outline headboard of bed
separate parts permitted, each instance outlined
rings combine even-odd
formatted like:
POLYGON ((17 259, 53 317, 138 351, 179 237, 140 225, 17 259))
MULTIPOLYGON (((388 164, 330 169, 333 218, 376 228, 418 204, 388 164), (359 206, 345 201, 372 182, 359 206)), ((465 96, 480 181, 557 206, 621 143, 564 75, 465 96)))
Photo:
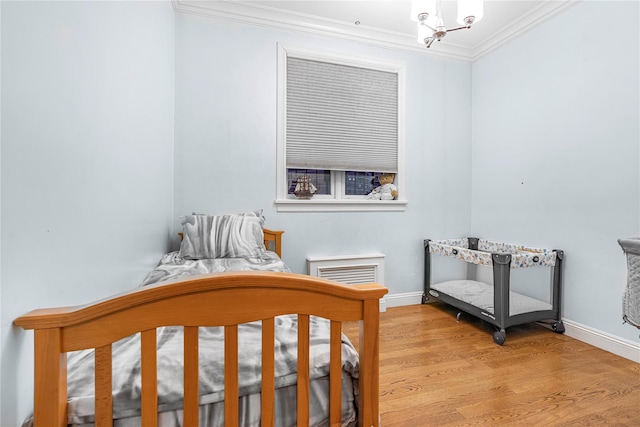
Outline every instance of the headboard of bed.
POLYGON ((263 229, 264 235, 264 243, 266 248, 278 254, 278 256, 282 258, 282 235, 285 231, 277 231, 266 229, 263 229))
MULTIPOLYGON (((264 238, 264 244, 266 249, 275 252, 278 256, 282 258, 282 235, 285 231, 277 230, 279 231, 263 228, 264 238)), ((178 233, 182 241, 184 235, 183 231, 178 233)))

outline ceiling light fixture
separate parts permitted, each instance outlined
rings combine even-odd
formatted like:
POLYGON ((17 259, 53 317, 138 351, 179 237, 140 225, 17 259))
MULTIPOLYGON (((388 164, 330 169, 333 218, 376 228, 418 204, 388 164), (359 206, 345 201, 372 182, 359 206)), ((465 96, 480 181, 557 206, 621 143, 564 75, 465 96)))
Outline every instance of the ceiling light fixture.
POLYGON ((471 28, 472 24, 481 20, 483 16, 483 0, 457 0, 458 12, 457 17, 457 21, 460 26, 448 29, 444 25, 441 8, 441 0, 412 0, 411 19, 417 23, 418 33, 418 43, 424 43, 427 48, 430 48, 434 40, 441 41, 447 33, 458 30, 471 28))

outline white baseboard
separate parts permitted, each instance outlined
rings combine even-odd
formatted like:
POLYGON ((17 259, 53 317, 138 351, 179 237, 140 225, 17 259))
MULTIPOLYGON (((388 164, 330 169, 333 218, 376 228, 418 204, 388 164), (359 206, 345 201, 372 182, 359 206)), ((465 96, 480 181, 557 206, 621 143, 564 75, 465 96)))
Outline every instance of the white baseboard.
POLYGON ((380 303, 380 311, 386 311, 386 307, 393 307, 410 305, 421 304, 423 292, 410 292, 412 293, 394 294, 388 295, 383 298, 380 303))
POLYGON ((638 363, 640 363, 640 344, 636 343, 614 336, 567 319, 563 318, 563 322, 565 327, 565 335, 581 341, 638 363))
MULTIPOLYGON (((583 325, 565 318, 563 318, 563 323, 565 327, 565 335, 638 363, 640 363, 640 344, 623 339, 583 325)), ((409 293, 395 294, 388 295, 380 301, 380 312, 386 311, 386 308, 392 307, 421 304, 423 292, 413 292, 409 293)))

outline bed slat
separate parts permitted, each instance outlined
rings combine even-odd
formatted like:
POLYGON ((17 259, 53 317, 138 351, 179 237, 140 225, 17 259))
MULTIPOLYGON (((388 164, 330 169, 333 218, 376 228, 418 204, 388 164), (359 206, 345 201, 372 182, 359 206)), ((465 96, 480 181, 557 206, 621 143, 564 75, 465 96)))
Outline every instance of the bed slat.
POLYGON ((261 427, 273 427, 275 420, 274 407, 275 373, 275 358, 274 353, 275 335, 274 318, 271 318, 262 320, 262 374, 261 413, 261 427))
POLYGON ((142 425, 149 426, 157 426, 157 356, 156 341, 157 343, 156 328, 141 332, 141 362, 142 384, 141 408, 142 410, 142 425))
POLYGON ((95 349, 95 412, 96 410, 95 421, 96 427, 105 427, 113 425, 112 417, 113 413, 112 394, 112 345, 110 344, 95 349))
POLYGON ((185 326, 184 329, 184 427, 197 427, 199 423, 199 415, 198 411, 199 397, 199 357, 198 353, 199 349, 199 330, 197 326, 185 326))
POLYGON ((238 387, 238 325, 230 325, 225 327, 224 354, 224 369, 225 397, 224 402, 225 407, 224 418, 226 427, 236 427, 238 424, 238 412, 239 408, 238 403, 239 394, 238 387))
POLYGON ((298 314, 298 352, 297 375, 297 423, 298 427, 307 427, 309 424, 309 383, 310 379, 309 372, 309 315, 298 314))
POLYGON ((329 398, 329 420, 330 426, 341 426, 341 419, 342 367, 341 353, 342 345, 342 323, 338 321, 331 321, 330 352, 330 364, 329 383, 330 389, 329 398))

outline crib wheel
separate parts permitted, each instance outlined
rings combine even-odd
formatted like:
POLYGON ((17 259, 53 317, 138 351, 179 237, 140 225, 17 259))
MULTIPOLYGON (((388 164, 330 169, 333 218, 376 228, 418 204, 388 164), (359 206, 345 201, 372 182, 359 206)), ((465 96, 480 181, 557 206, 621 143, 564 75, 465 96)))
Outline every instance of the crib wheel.
POLYGON ((552 323, 551 327, 554 332, 559 333, 563 333, 565 332, 565 328, 562 321, 558 321, 560 322, 556 322, 552 323))
POLYGON ((493 334, 493 338, 495 343, 499 345, 503 345, 505 341, 506 337, 506 331, 503 329, 498 330, 500 331, 495 331, 493 334))
POLYGON ((458 322, 460 321, 460 318, 462 314, 462 312, 458 312, 456 316, 457 323, 458 322))

